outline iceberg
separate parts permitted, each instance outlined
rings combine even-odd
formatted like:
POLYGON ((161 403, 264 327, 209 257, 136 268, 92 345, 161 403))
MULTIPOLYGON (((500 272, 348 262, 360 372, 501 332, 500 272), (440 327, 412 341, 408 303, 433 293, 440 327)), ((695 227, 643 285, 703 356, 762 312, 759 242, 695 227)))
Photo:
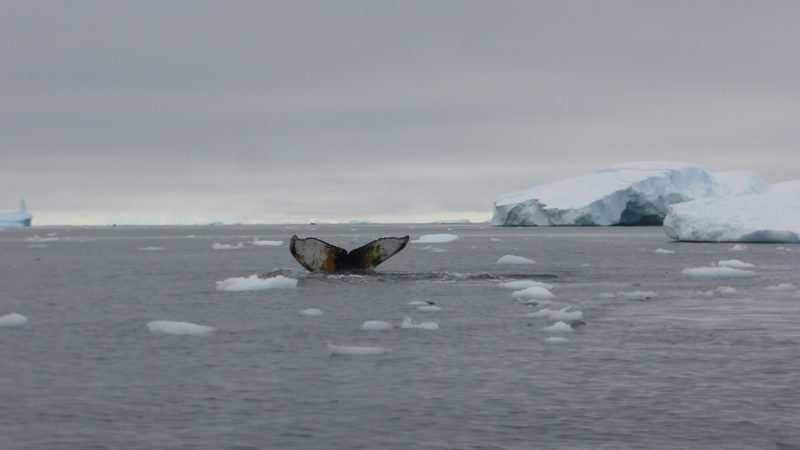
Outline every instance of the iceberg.
POLYGON ((10 213, 0 213, 0 228, 9 227, 30 227, 32 223, 32 215, 27 210, 25 202, 21 198, 20 203, 20 207, 19 211, 10 213))
POLYGON ((768 185, 763 178, 753 172, 731 172, 709 173, 700 166, 687 163, 662 161, 624 163, 607 168, 591 174, 544 184, 525 190, 501 195, 495 203, 491 224, 497 226, 563 226, 661 225, 666 216, 670 205, 696 199, 761 193, 767 190, 768 185))
POLYGON ((764 192, 731 197, 700 199, 671 206, 664 222, 664 231, 671 239, 683 241, 718 242, 800 243, 800 180, 796 180, 773 184, 764 192))

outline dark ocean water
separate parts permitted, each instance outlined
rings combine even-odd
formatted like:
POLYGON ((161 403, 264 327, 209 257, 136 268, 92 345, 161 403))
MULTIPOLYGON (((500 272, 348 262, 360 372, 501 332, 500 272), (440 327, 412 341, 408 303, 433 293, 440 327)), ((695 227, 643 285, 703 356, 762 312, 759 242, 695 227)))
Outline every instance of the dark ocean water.
POLYGON ((800 448, 800 296, 796 291, 770 292, 766 287, 790 282, 800 287, 800 246, 750 245, 742 252, 730 252, 731 244, 672 243, 658 228, 495 228, 483 226, 328 225, 316 226, 45 228, 0 231, 0 316, 16 311, 30 319, 20 327, 0 327, 0 449, 399 449, 664 448, 741 449, 800 448), (316 236, 349 248, 386 235, 453 233, 461 238, 454 244, 412 245, 367 276, 327 276, 307 273, 289 256, 288 241, 293 233, 316 236), (554 283, 555 307, 571 306, 584 313, 586 325, 576 327, 566 344, 546 344, 548 321, 520 317, 539 308, 518 303, 497 283, 521 278, 554 283), (296 289, 249 292, 217 292, 215 281, 255 274, 298 278, 296 289), (735 258, 755 265, 756 276, 731 279, 694 279, 681 275, 681 270, 735 258), (212 336, 155 335, 145 325, 152 320, 186 321, 218 328, 212 336), (389 354, 356 357, 331 356, 326 344, 391 347, 389 354), (435 331, 399 329, 405 315, 440 324, 435 331), (500 266, 494 262, 507 253, 535 259, 536 265, 500 266), (362 331, 365 320, 383 320, 395 325, 391 331, 362 331), (434 301, 443 310, 424 314, 408 304, 412 300, 434 301), (280 247, 257 247, 247 244, 254 238, 284 241, 280 247), (211 250, 212 243, 246 243, 242 250, 211 250), (701 293, 722 286, 735 287, 735 295, 709 295, 701 293), (321 308, 321 318, 297 315, 306 308, 321 308), (25 241, 35 234, 58 239, 47 242, 25 241), (633 298, 620 293, 653 291, 633 298), (654 254, 657 248, 672 250, 673 254, 654 254))

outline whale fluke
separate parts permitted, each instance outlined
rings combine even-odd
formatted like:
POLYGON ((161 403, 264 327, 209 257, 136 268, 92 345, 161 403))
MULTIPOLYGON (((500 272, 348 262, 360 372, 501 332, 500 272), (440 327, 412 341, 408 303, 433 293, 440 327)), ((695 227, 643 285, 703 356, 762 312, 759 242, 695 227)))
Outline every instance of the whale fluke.
POLYGON ((399 252, 406 246, 409 240, 409 236, 399 237, 386 237, 375 240, 349 252, 343 249, 316 238, 309 238, 301 239, 295 235, 291 238, 290 247, 291 254, 303 267, 310 271, 338 272, 345 271, 372 270, 380 264, 399 252))

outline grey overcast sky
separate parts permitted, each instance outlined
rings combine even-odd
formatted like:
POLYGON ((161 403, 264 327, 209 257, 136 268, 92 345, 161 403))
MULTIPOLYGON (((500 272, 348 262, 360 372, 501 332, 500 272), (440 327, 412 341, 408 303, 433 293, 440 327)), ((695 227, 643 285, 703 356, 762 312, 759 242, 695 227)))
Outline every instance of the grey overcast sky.
POLYGON ((253 222, 362 219, 404 221, 456 218, 488 219, 496 195, 634 160, 677 160, 701 164, 711 171, 749 169, 773 181, 800 178, 800 1, 610 1, 407 1, 215 1, 183 0, 0 1, 0 210, 13 210, 20 195, 25 197, 37 224, 200 223, 215 220, 253 222))

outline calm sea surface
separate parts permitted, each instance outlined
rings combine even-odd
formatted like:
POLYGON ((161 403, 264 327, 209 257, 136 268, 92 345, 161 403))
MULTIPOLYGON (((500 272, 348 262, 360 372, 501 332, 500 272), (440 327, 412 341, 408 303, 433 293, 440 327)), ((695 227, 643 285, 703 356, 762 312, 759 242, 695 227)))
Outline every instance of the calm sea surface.
POLYGON ((673 243, 657 228, 497 228, 475 225, 324 225, 316 226, 45 228, 0 231, 0 316, 15 312, 30 318, 22 327, 0 327, 0 449, 562 449, 635 448, 760 449, 800 447, 800 296, 795 290, 773 292, 765 288, 788 282, 800 287, 800 246, 750 245, 742 252, 729 251, 733 245, 673 243), (327 276, 305 272, 290 256, 287 243, 294 232, 353 248, 380 236, 452 232, 461 240, 447 244, 414 244, 379 267, 373 276, 327 276), (567 335, 569 343, 546 343, 548 320, 521 317, 542 307, 519 303, 497 284, 522 278, 553 283, 554 308, 570 306, 584 314, 586 324, 567 335), (215 281, 255 274, 298 278, 296 289, 248 292, 217 292, 215 281), (735 279, 689 278, 680 271, 729 259, 755 264, 755 276, 735 279), (153 320, 185 321, 217 328, 211 336, 177 336, 152 334, 146 325, 153 320), (330 355, 327 344, 391 347, 391 353, 356 357, 330 355), (401 330, 400 323, 407 314, 417 321, 437 321, 439 330, 401 330), (497 258, 507 254, 533 258, 536 265, 497 265, 497 258), (395 326, 391 331, 362 331, 366 320, 384 320, 395 326), (420 312, 409 301, 433 301, 442 311, 420 312), (284 241, 281 246, 252 247, 253 238, 284 241), (702 294, 721 286, 735 287, 734 295, 702 294), (245 243, 244 249, 214 250, 211 245, 245 243), (321 308, 321 317, 299 316, 299 310, 321 308))

